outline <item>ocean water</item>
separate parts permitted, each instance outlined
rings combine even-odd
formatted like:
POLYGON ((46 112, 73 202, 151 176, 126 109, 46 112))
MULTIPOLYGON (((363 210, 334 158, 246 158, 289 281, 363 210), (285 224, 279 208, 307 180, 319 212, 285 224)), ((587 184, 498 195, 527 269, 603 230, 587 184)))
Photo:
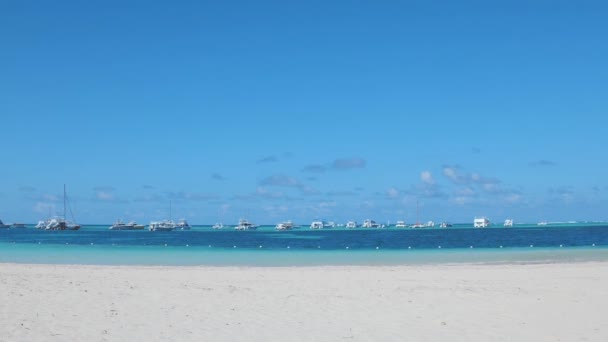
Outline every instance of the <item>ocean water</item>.
POLYGON ((588 225, 535 226, 477 229, 470 228, 424 229, 356 229, 312 230, 305 228, 290 231, 278 232, 270 227, 263 227, 255 231, 213 230, 208 227, 195 227, 189 231, 156 232, 142 231, 109 231, 106 226, 85 226, 78 231, 44 231, 33 229, 0 229, 0 262, 129 265, 204 265, 229 266, 375 265, 423 264, 432 263, 510 263, 565 262, 608 260, 608 225, 588 225))

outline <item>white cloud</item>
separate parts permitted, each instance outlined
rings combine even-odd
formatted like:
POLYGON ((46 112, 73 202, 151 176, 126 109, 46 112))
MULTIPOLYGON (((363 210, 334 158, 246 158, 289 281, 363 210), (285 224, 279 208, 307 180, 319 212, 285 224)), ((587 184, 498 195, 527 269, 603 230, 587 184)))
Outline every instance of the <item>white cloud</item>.
POLYGON ((386 190, 386 196, 393 199, 399 197, 399 193, 400 194, 399 190, 393 187, 392 187, 386 190))
POLYGON ((435 184, 435 181, 430 171, 425 171, 421 172, 420 178, 423 183, 431 185, 435 184))
POLYGON ((450 199, 451 202, 456 204, 459 205, 464 205, 468 203, 470 203, 474 200, 470 197, 466 196, 457 196, 450 199))
POLYGON ((99 200, 106 201, 113 200, 114 198, 113 194, 109 192, 105 191, 98 191, 96 194, 96 198, 99 200))

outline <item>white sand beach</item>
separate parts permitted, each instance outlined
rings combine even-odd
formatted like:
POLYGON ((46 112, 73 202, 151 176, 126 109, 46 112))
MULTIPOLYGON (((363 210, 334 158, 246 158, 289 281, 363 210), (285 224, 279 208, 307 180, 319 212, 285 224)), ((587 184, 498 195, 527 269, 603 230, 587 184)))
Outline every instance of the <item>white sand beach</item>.
POLYGON ((608 341, 608 263, 588 263, 513 265, 448 265, 361 267, 304 267, 284 268, 95 266, 0 264, 0 341, 351 341, 608 341))

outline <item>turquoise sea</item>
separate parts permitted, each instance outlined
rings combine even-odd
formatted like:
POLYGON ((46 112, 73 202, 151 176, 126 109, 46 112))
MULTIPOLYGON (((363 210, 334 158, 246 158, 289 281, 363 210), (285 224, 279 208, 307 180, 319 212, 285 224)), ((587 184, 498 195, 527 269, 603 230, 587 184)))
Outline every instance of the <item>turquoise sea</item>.
POLYGON ((393 228, 375 229, 333 229, 311 230, 306 227, 290 231, 278 232, 271 226, 264 226, 255 231, 214 230, 207 226, 196 226, 190 231, 157 232, 141 231, 108 231, 108 225, 85 225, 78 231, 42 231, 31 228, 0 229, 0 262, 123 265, 202 265, 225 266, 299 266, 322 265, 387 265, 443 263, 512 263, 569 262, 608 260, 608 223, 586 223, 582 224, 559 224, 546 226, 518 225, 512 228, 497 228, 475 229, 466 224, 450 228, 400 229, 393 228))

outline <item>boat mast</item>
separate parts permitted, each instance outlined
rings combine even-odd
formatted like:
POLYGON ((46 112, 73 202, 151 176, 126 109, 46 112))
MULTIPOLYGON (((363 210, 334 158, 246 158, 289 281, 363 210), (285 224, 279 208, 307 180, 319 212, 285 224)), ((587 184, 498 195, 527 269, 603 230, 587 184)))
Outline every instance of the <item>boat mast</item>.
POLYGON ((66 220, 66 186, 64 183, 63 196, 63 219, 66 220))
POLYGON ((416 223, 418 224, 420 223, 419 218, 419 202, 417 199, 417 209, 416 213, 417 215, 417 219, 416 223))

